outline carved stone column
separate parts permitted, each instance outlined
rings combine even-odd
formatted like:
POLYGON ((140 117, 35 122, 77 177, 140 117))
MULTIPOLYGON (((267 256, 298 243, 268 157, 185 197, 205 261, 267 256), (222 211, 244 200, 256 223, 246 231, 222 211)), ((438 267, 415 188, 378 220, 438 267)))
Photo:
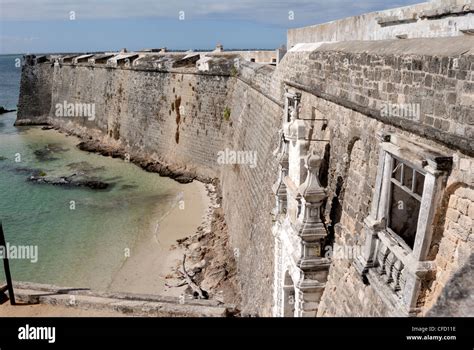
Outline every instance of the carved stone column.
POLYGON ((326 229, 321 219, 321 207, 323 202, 326 197, 326 190, 322 188, 319 179, 319 170, 322 162, 322 158, 310 153, 305 159, 305 166, 307 175, 305 181, 299 187, 298 191, 301 197, 301 212, 293 226, 296 235, 300 238, 301 254, 299 259, 296 264, 301 270, 301 277, 297 284, 298 291, 296 309, 298 316, 303 316, 315 317, 319 303, 325 284, 329 267, 329 261, 325 258, 321 257, 322 243, 327 234, 326 229))
POLYGON ((275 239, 276 257, 274 303, 274 316, 280 316, 292 314, 298 317, 315 317, 325 285, 329 268, 329 263, 328 259, 321 257, 322 243, 327 234, 325 227, 321 219, 321 208, 326 196, 326 192, 319 182, 319 171, 322 161, 323 155, 308 154, 310 142, 308 135, 309 128, 304 119, 299 118, 300 104, 300 94, 288 91, 285 95, 285 108, 282 131, 279 137, 279 147, 274 153, 279 163, 278 179, 273 187, 276 200, 276 214, 273 232, 275 239))
POLYGON ((276 199, 276 203, 275 214, 278 215, 286 214, 287 206, 287 188, 284 180, 288 173, 289 162, 288 153, 288 142, 286 141, 282 131, 279 131, 279 146, 273 153, 276 157, 279 165, 278 174, 278 178, 272 187, 276 199))

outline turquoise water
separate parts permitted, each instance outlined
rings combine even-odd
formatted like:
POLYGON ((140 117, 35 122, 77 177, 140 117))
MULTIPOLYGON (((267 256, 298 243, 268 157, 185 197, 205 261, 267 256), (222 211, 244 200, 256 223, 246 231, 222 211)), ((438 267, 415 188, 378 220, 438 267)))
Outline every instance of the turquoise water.
MULTIPOLYGON (((80 141, 73 137, 68 137, 53 130, 44 131, 37 127, 13 127, 17 113, 0 114, 0 215, 7 240, 12 245, 38 245, 38 262, 14 259, 10 261, 13 278, 17 280, 56 284, 66 286, 79 286, 105 290, 110 283, 115 272, 119 270, 125 259, 126 248, 133 251, 134 243, 153 228, 157 219, 174 205, 179 198, 182 185, 156 174, 148 173, 133 165, 122 160, 109 158, 80 151, 74 146, 80 141), (34 172, 54 176, 68 176, 74 173, 83 173, 111 184, 107 190, 93 190, 85 188, 73 188, 28 182, 27 178, 34 172), (43 158, 34 152, 45 150, 46 146, 55 151, 43 158)), ((4 65, 9 56, 0 56, 0 87, 0 105, 15 109, 18 92, 9 90, 18 87, 19 73, 5 74, 1 69, 12 69, 11 65, 4 65), (18 80, 6 83, 5 78, 18 80)), ((0 280, 4 279, 2 266, 0 268, 0 280)))
POLYGON ((21 70, 21 66, 18 65, 19 61, 21 64, 22 55, 0 55, 0 105, 8 109, 16 109, 17 107, 20 81, 21 70))

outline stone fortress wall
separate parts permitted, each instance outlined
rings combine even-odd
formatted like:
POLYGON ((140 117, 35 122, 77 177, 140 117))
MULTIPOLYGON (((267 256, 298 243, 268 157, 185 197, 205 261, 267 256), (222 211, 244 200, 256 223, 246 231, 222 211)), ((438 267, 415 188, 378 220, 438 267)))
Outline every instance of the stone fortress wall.
MULTIPOLYGON (((303 79, 291 78, 292 85, 297 87, 301 93, 301 114, 326 116, 328 125, 319 138, 329 139, 330 156, 327 186, 328 199, 325 213, 329 231, 334 233, 334 239, 347 255, 342 259, 333 259, 325 291, 317 315, 341 316, 346 315, 386 316, 398 314, 394 308, 390 310, 370 285, 365 285, 352 263, 365 241, 365 220, 369 216, 377 183, 380 143, 377 134, 383 130, 406 137, 410 140, 434 147, 453 157, 452 170, 447 180, 442 200, 437 203, 436 235, 432 242, 433 256, 437 260, 441 259, 442 264, 434 267, 433 273, 437 276, 425 290, 426 298, 435 298, 437 283, 445 284, 452 270, 462 266, 472 251, 472 213, 463 219, 460 211, 452 212, 454 220, 462 220, 463 224, 455 226, 443 217, 446 209, 445 204, 453 192, 460 191, 464 196, 463 205, 472 204, 473 167, 472 150, 472 135, 458 135, 456 130, 472 131, 473 104, 462 102, 463 96, 472 96, 472 83, 456 80, 455 87, 462 88, 456 92, 456 107, 450 107, 448 99, 440 97, 427 108, 422 107, 429 101, 429 92, 423 92, 425 79, 431 75, 428 70, 422 73, 424 79, 418 78, 414 83, 419 92, 415 93, 408 88, 402 88, 403 80, 398 81, 398 74, 417 74, 413 67, 393 70, 390 74, 387 63, 398 59, 390 54, 385 56, 376 48, 372 51, 364 51, 369 61, 384 62, 380 70, 376 65, 369 68, 359 63, 352 67, 352 77, 347 77, 339 69, 344 66, 345 54, 330 52, 330 46, 339 51, 339 44, 329 45, 307 54, 308 64, 318 65, 319 50, 332 60, 325 60, 320 70, 313 69, 314 75, 300 74, 303 79), (386 88, 390 82, 401 88, 394 96, 394 105, 398 100, 421 105, 420 121, 392 117, 385 121, 382 116, 370 112, 370 104, 376 105, 377 96, 388 96, 386 88), (422 124, 437 113, 433 110, 438 103, 438 108, 457 111, 452 119, 445 113, 442 120, 451 123, 459 121, 463 126, 446 128, 446 138, 442 136, 442 128, 434 128, 422 124), (358 99, 357 76, 362 78, 360 96, 367 96, 367 100, 350 103, 351 98, 358 99), (352 87, 350 92, 342 87, 347 80, 352 87), (381 78, 375 83, 370 81, 372 73, 381 78), (449 233, 453 227, 458 229, 456 238, 449 233), (461 149, 460 141, 465 142, 466 148, 461 149), (453 143, 447 141, 450 137, 457 140, 453 143), (465 115, 460 111, 466 107, 465 115), (321 89, 312 90, 315 85, 321 89), (374 86, 381 89, 372 90, 374 86)), ((304 53, 296 53, 294 60, 300 62, 304 59, 304 53)), ((459 55, 454 52, 447 55, 446 63, 459 55)), ((416 47, 416 42, 404 42, 407 52, 412 44, 416 47)), ((436 90, 449 94, 449 88, 444 87, 436 90)), ((348 60, 361 59, 360 55, 356 53, 348 60)), ((458 38, 457 42, 463 47, 464 38, 458 38)), ((424 62, 429 64, 431 58, 424 56, 424 62)), ((437 70, 435 81, 442 76, 437 70)), ((472 52, 470 57, 466 57, 467 62, 472 62, 472 52)), ((379 43, 387 47, 389 43, 379 43)), ((381 107, 372 111, 380 111, 381 107)))
MULTIPOLYGON (((455 287, 450 280, 456 271, 467 265, 472 254, 472 230, 474 218, 464 206, 473 206, 473 92, 473 45, 471 31, 474 26, 472 1, 434 1, 429 3, 350 18, 318 26, 289 30, 288 41, 289 52, 286 56, 287 71, 281 64, 277 69, 286 76, 285 81, 298 95, 301 119, 328 118, 327 125, 318 139, 329 139, 330 154, 326 209, 323 215, 329 238, 324 244, 333 243, 331 264, 322 296, 316 282, 313 289, 296 288, 293 305, 287 305, 284 300, 275 299, 276 313, 285 314, 285 308, 302 315, 309 309, 310 315, 329 316, 362 315, 370 316, 423 315, 432 307, 444 288, 446 293, 468 299, 468 287, 455 287), (444 183, 435 187, 430 200, 424 200, 418 221, 416 240, 412 249, 384 234, 388 215, 382 210, 391 194, 385 179, 381 151, 394 135, 405 135, 409 142, 383 154, 393 154, 409 160, 410 141, 429 148, 428 154, 434 151, 451 158, 452 165, 439 181, 444 183), (418 115, 389 114, 383 113, 385 106, 415 105, 419 107, 418 115), (456 203, 462 193, 462 210, 450 208, 448 203, 456 203), (408 13, 417 20, 403 22, 408 13), (305 299, 319 301, 313 307, 305 299), (342 252, 342 258, 335 257, 342 252)), ((443 314, 472 315, 473 304, 467 303, 471 311, 451 310, 443 314)), ((320 158, 325 154, 319 146, 305 147, 319 149, 320 158)), ((326 276, 315 279, 324 285, 326 276)), ((287 259, 282 248, 280 261, 287 259)), ((281 289, 287 288, 283 276, 281 289)), ((276 276, 283 273, 276 268, 276 276)))
POLYGON ((24 125, 48 122, 80 134, 100 139, 103 143, 123 146, 131 156, 147 157, 171 166, 176 170, 197 175, 201 179, 219 178, 221 184, 223 203, 234 255, 239 262, 239 276, 247 276, 241 279, 244 303, 247 307, 244 312, 270 315, 272 297, 271 288, 273 256, 270 213, 274 204, 270 188, 277 168, 272 152, 277 138, 276 133, 280 120, 281 106, 260 93, 259 87, 267 83, 268 73, 274 71, 275 67, 242 61, 238 69, 246 72, 238 77, 233 54, 214 58, 208 71, 200 71, 194 62, 186 64, 181 62, 184 55, 167 54, 157 55, 163 64, 162 68, 158 68, 155 60, 144 54, 144 63, 138 59, 129 67, 104 63, 75 63, 72 58, 63 58, 55 57, 28 59, 23 70, 17 125, 24 125), (94 103, 96 118, 92 121, 82 118, 59 118, 55 116, 55 105, 64 103, 94 103), (257 167, 236 164, 218 165, 218 152, 227 150, 257 152, 257 167), (38 89, 42 91, 41 99, 37 94, 38 89), (226 118, 226 108, 230 114, 226 118))
POLYGON ((400 39, 430 37, 445 37, 462 35, 463 31, 467 32, 472 29, 473 7, 469 0, 434 0, 405 7, 369 13, 317 25, 299 28, 288 29, 287 46, 289 50, 299 43, 309 43, 329 41, 378 40, 400 39))
MULTIPOLYGON (((276 66, 250 62, 238 53, 226 51, 212 54, 172 53, 126 53, 81 57, 27 57, 23 71, 17 124, 52 123, 126 148, 130 154, 150 158, 205 179, 217 178, 221 185, 224 211, 234 255, 238 265, 244 314, 296 316, 424 315, 437 301, 439 296, 451 287, 450 279, 472 254, 474 209, 474 103, 474 37, 459 31, 456 38, 442 38, 446 33, 441 25, 438 34, 433 26, 431 38, 367 41, 378 37, 343 37, 345 42, 323 43, 338 37, 288 35, 293 47, 276 66), (386 207, 390 200, 390 167, 396 158, 417 169, 425 179, 415 242, 411 248, 386 231, 386 207), (55 118, 55 106, 64 102, 95 103, 96 120, 55 118), (218 152, 226 150, 256 152, 256 164, 218 164, 218 152), (416 113, 395 113, 390 107, 415 106, 416 113)), ((474 29, 472 14, 463 6, 463 14, 441 15, 443 19, 463 21, 474 29)), ((447 3, 431 2, 431 11, 444 11, 447 3)), ((323 26, 308 28, 311 32, 326 31, 323 26)), ((415 12, 427 5, 412 6, 415 12)), ((386 30, 381 26, 373 34, 386 30)))

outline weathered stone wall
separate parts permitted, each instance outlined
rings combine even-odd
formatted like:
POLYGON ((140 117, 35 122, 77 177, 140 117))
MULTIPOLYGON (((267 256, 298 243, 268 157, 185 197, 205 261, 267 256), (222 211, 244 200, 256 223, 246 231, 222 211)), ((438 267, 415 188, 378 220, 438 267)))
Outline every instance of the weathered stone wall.
POLYGON ((233 51, 231 52, 236 53, 240 56, 245 60, 250 62, 263 63, 277 63, 277 59, 278 59, 276 50, 272 51, 258 50, 252 50, 248 51, 233 51))
MULTIPOLYGON (((131 151, 138 151, 153 155, 166 164, 173 164, 195 173, 198 167, 200 176, 217 177, 217 151, 223 148, 223 136, 228 123, 224 120, 223 112, 227 102, 228 77, 190 74, 151 72, 122 69, 95 68, 65 65, 54 69, 51 116, 55 115, 56 104, 71 103, 94 103, 96 119, 91 122, 83 119, 79 122, 99 129, 111 139, 116 140, 129 147, 131 151)), ((59 117, 59 121, 64 122, 67 118, 59 117)), ((69 118, 76 122, 78 118, 69 118)))
MULTIPOLYGON (((56 103, 71 102, 96 103, 95 121, 77 120, 73 125, 63 118, 52 119, 65 127, 82 128, 91 135, 98 130, 106 141, 120 143, 130 150, 182 168, 205 177, 217 177, 221 182, 224 210, 234 254, 238 263, 244 313, 271 315, 274 250, 271 210, 276 206, 271 187, 277 176, 277 163, 273 154, 283 120, 284 88, 287 84, 301 93, 300 117, 306 121, 311 150, 325 157, 326 163, 319 175, 328 195, 323 216, 329 234, 326 248, 334 249, 333 242, 357 253, 361 246, 363 220, 367 217, 374 193, 380 144, 375 135, 382 130, 402 135, 453 156, 453 169, 448 178, 444 198, 446 210, 441 203, 429 257, 441 266, 434 282, 423 287, 422 296, 429 306, 436 301, 445 279, 463 260, 444 261, 456 243, 461 253, 467 247, 471 249, 472 234, 461 228, 472 220, 473 148, 473 38, 434 39, 306 45, 288 52, 277 68, 241 62, 237 69, 219 74, 205 74, 192 69, 164 71, 63 65, 54 67, 48 62, 34 68, 39 76, 52 76, 50 99, 32 100, 40 89, 37 78, 25 77, 18 121, 45 114, 46 109, 53 118, 56 103), (217 164, 217 152, 226 150, 256 152, 257 164, 217 164), (382 115, 382 108, 388 104, 420 104, 420 116, 382 115), (449 209, 450 195, 464 200, 455 199, 449 209), (454 208, 460 215, 452 220, 454 208), (471 200, 465 209, 465 198, 471 200), (26 107, 29 100, 36 102, 26 107)), ((354 255, 332 259, 328 280, 318 311, 319 316, 393 315, 394 311, 384 303, 374 286, 364 284, 351 262, 354 255)), ((303 182, 306 173, 298 175, 303 182)))
POLYGON ((435 304, 426 315, 430 317, 472 317, 472 311, 474 308, 474 301, 472 297, 472 291, 474 288, 474 254, 471 254, 468 261, 456 271, 447 283, 435 304))
POLYGON ((272 221, 271 212, 274 207, 274 199, 271 188, 275 178, 276 168, 276 160, 272 153, 277 144, 277 131, 281 122, 281 107, 254 88, 262 83, 258 75, 253 77, 247 76, 238 78, 233 86, 231 107, 232 111, 230 120, 232 124, 226 137, 227 141, 226 146, 231 149, 256 152, 257 158, 257 165, 254 169, 248 165, 226 165, 222 167, 221 180, 223 191, 225 212, 231 239, 231 243, 235 250, 240 275, 244 310, 245 312, 269 316, 271 312, 274 248, 273 238, 271 233, 272 221))
MULTIPOLYGON (((445 213, 443 231, 440 242, 436 243, 437 254, 435 260, 437 268, 436 277, 426 294, 426 306, 425 311, 429 311, 430 307, 434 304, 453 275, 459 269, 469 263, 469 259, 474 250, 474 233, 473 229, 474 211, 474 188, 462 183, 458 183, 449 188, 445 196, 448 202, 447 209, 445 213)), ((471 310, 471 316, 474 311, 471 310)))
POLYGON ((458 0, 444 1, 433 1, 390 10, 380 11, 342 19, 322 24, 288 30, 287 41, 288 50, 300 43, 309 43, 360 40, 381 40, 401 38, 415 38, 449 36, 456 36, 463 35, 460 29, 470 29, 474 20, 474 15, 463 11, 463 6, 469 6, 473 9, 472 0, 458 0), (447 14, 444 16, 436 16, 437 12, 447 14), (464 12, 464 16, 457 16, 457 12, 464 12))
POLYGON ((318 317, 342 317, 353 316, 362 317, 387 317, 392 315, 391 311, 377 294, 371 286, 364 285, 359 275, 352 265, 350 261, 342 260, 333 264, 330 269, 329 276, 325 291, 318 310, 318 317))
MULTIPOLYGON (((318 316, 388 316, 396 314, 395 310, 385 304, 373 286, 364 284, 360 276, 351 264, 356 255, 360 253, 364 239, 363 228, 363 221, 368 216, 374 192, 379 149, 379 142, 375 137, 378 131, 389 129, 393 132, 405 135, 411 139, 430 143, 447 152, 453 152, 441 145, 425 140, 418 135, 385 124, 364 115, 314 96, 302 91, 302 103, 307 103, 306 110, 310 110, 309 105, 328 118, 326 130, 329 134, 330 155, 328 169, 328 199, 324 213, 329 233, 334 235, 334 246, 326 251, 333 259, 324 293, 318 311, 318 316)), ((472 220, 474 213, 469 211, 474 202, 472 198, 472 158, 457 154, 451 175, 444 195, 455 209, 448 209, 448 215, 440 202, 439 220, 444 223, 438 233, 438 237, 433 237, 431 258, 436 262, 438 272, 431 285, 424 289, 421 298, 426 300, 425 313, 437 299, 454 272, 464 264, 472 251, 472 220), (449 218, 455 218, 456 224, 449 218)), ((303 119, 311 116, 302 114, 303 119)))
MULTIPOLYGON (((390 41, 372 43, 360 42, 306 46, 288 53, 275 71, 265 67, 256 70, 251 67, 242 67, 239 79, 250 81, 250 85, 269 100, 283 102, 283 86, 290 86, 301 93, 301 109, 299 118, 306 120, 309 139, 314 139, 309 147, 327 158, 327 174, 320 174, 322 181, 327 187, 328 199, 323 213, 329 234, 328 244, 336 243, 332 252, 334 256, 325 290, 317 312, 319 316, 387 316, 399 314, 395 306, 386 304, 376 286, 365 284, 351 263, 360 250, 365 237, 362 229, 364 219, 368 216, 375 188, 380 142, 376 137, 378 132, 384 130, 405 136, 414 142, 419 142, 453 156, 453 170, 447 180, 446 194, 456 183, 468 188, 474 183, 472 162, 473 114, 473 40, 467 37, 463 38, 390 41), (382 113, 384 106, 390 105, 419 104, 419 115, 409 116, 382 113), (335 249, 342 246, 342 252, 335 249)), ((428 259, 442 259, 447 244, 439 240, 449 240, 443 221, 446 213, 439 214, 440 228, 436 229, 428 259), (437 255, 438 245, 441 253, 437 255)), ((436 301, 444 284, 443 275, 438 273, 429 284, 422 287, 418 303, 426 302, 424 312, 430 307, 429 297, 436 301)), ((460 258, 437 270, 447 270, 446 279, 465 261, 460 258)), ((472 246, 464 244, 459 250, 465 255, 472 251, 472 246)), ((468 223, 473 214, 469 215, 461 221, 468 223)), ((442 209, 443 203, 435 203, 442 209)))
POLYGON ((53 76, 50 67, 48 67, 48 63, 38 64, 35 57, 28 56, 22 67, 22 71, 20 89, 20 93, 17 116, 18 120, 22 120, 23 125, 28 123, 39 124, 46 121, 49 115, 51 104, 51 96, 53 76))
POLYGON ((243 296, 244 313, 270 315, 272 298, 273 244, 270 213, 274 204, 271 188, 276 170, 272 153, 276 145, 276 132, 281 120, 281 107, 263 94, 260 89, 269 90, 267 86, 273 68, 267 67, 259 74, 252 74, 263 67, 257 64, 242 62, 241 69, 250 72, 240 77, 233 77, 229 74, 205 74, 187 70, 167 72, 114 68, 102 66, 68 65, 54 66, 48 62, 29 67, 28 71, 34 71, 33 77, 23 75, 30 82, 22 84, 21 106, 26 106, 19 115, 18 124, 24 123, 32 117, 34 123, 39 110, 42 117, 49 117, 49 121, 69 130, 81 130, 81 134, 101 138, 104 143, 122 146, 132 155, 146 156, 203 178, 218 178, 221 183, 224 209, 235 257, 238 263, 239 273, 243 296), (62 105, 66 103, 80 103, 95 104, 95 119, 56 117, 56 105, 62 105), (218 164, 218 152, 227 150, 234 151, 256 152, 257 167, 248 164, 218 164), (49 98, 40 103, 28 104, 40 89, 44 95, 50 86, 49 98), (39 86, 36 74, 40 77, 49 76, 52 84, 39 86), (229 115, 224 116, 227 108, 229 115))
POLYGON ((413 40, 364 42, 345 42, 310 46, 299 51, 287 53, 287 64, 294 69, 287 69, 286 79, 300 84, 307 88, 311 93, 360 112, 389 124, 420 134, 429 139, 438 140, 472 155, 472 146, 471 141, 474 136, 473 78, 472 73, 474 37, 460 38, 414 39, 413 40), (389 107, 395 104, 420 104, 420 117, 386 115, 382 113, 384 106, 389 107))
MULTIPOLYGON (((345 186, 344 197, 341 221, 341 226, 348 232, 353 232, 358 236, 362 231, 363 225, 363 221, 368 214, 371 201, 372 190, 371 183, 374 183, 375 177, 369 177, 368 170, 370 158, 370 148, 366 147, 361 140, 356 140, 350 153, 350 159, 348 175, 345 186)), ((351 238, 355 241, 356 237, 351 238)))
MULTIPOLYGON (((412 51, 407 47, 397 53, 389 42, 379 43, 373 47, 379 47, 376 63, 365 66, 363 61, 372 55, 364 46, 359 50, 355 47, 362 43, 346 43, 326 45, 303 46, 301 51, 290 51, 278 68, 279 81, 273 81, 274 88, 284 81, 301 93, 301 104, 300 119, 326 118, 326 122, 308 121, 313 127, 313 138, 328 141, 330 150, 327 180, 328 198, 324 214, 329 233, 336 244, 329 252, 335 255, 329 273, 329 277, 318 311, 318 316, 341 316, 346 315, 384 316, 396 314, 396 310, 384 303, 374 286, 365 284, 350 262, 360 252, 363 239, 363 220, 368 216, 374 192, 380 144, 376 137, 378 131, 387 130, 407 137, 411 140, 429 145, 454 156, 453 170, 447 181, 446 194, 451 191, 452 186, 472 187, 474 181, 471 157, 465 154, 473 154, 472 137, 461 136, 459 131, 472 132, 472 90, 463 88, 470 86, 472 79, 472 54, 462 57, 463 51, 450 51, 457 46, 430 45, 430 40, 423 40, 423 49, 427 56, 422 67, 413 69, 417 53, 414 47, 417 41, 413 41, 412 51), (395 115, 385 118, 379 113, 384 103, 407 103, 420 103, 420 121, 406 120, 395 115), (457 73, 451 72, 451 84, 446 80, 449 76, 443 76, 449 64, 457 58, 463 58, 466 71, 456 78, 457 73), (424 124, 437 114, 440 120, 452 125, 443 132, 424 124), (439 95, 436 101, 425 88, 426 77, 432 82, 439 81, 428 89, 439 95), (351 47, 349 57, 346 50, 332 50, 336 45, 351 47), (430 71, 430 59, 438 62, 439 66, 430 71), (450 105, 451 99, 444 95, 451 93, 457 105, 450 105), (385 62, 398 61, 391 67, 377 60, 385 62), (393 91, 386 91, 387 84, 393 84, 393 91), (323 60, 314 66, 312 59, 323 60), (402 64, 405 59, 409 67, 402 64), (464 139, 463 146, 458 142, 464 139), (321 124, 328 124, 323 129, 321 124), (462 151, 455 151, 462 146, 462 151)), ((472 246, 450 236, 447 227, 459 229, 447 220, 445 225, 442 205, 438 203, 441 209, 439 214, 440 226, 433 240, 429 259, 439 259, 438 273, 432 285, 424 286, 419 301, 426 301, 424 312, 430 308, 429 297, 436 301, 444 285, 443 278, 449 279, 464 260, 456 258, 444 265, 443 258, 452 255, 456 248, 453 241, 459 245, 460 256, 465 256, 472 252, 472 246)), ((468 226, 473 214, 469 214, 460 220, 468 226)), ((472 223, 467 230, 461 231, 467 241, 472 223)), ((319 154, 324 155, 316 141, 312 148, 319 148, 319 154)), ((461 42, 451 38, 452 44, 461 42)), ((439 44, 447 41, 437 39, 439 44)))

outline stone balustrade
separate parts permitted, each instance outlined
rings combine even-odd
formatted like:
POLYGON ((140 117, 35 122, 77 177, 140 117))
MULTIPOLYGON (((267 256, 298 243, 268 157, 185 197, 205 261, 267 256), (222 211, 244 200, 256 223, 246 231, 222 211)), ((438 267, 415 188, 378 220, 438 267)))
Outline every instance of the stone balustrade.
POLYGON ((405 286, 407 269, 406 267, 408 263, 407 258, 409 252, 402 247, 398 246, 394 246, 388 243, 389 238, 387 237, 385 232, 378 232, 378 246, 375 258, 375 268, 382 281, 390 287, 393 292, 399 295, 405 286))

